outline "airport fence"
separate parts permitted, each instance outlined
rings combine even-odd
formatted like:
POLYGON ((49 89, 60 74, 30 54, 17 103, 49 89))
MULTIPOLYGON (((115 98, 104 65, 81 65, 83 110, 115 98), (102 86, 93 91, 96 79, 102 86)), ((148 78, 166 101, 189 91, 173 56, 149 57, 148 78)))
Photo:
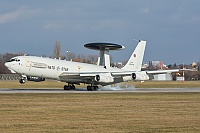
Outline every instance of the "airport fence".
POLYGON ((0 74, 0 80, 19 80, 20 79, 20 75, 16 74, 0 74))

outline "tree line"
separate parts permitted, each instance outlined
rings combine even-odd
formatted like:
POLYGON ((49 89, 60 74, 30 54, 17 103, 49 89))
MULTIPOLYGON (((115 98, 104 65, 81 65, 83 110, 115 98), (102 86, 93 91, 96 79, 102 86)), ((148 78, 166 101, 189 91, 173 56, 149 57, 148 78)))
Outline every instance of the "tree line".
POLYGON ((67 49, 66 54, 62 54, 61 42, 60 41, 56 41, 55 45, 54 46, 54 51, 53 58, 57 59, 68 60, 72 60, 76 62, 81 62, 85 63, 94 64, 96 63, 98 59, 98 55, 90 55, 80 54, 76 55, 76 54, 68 50, 67 49))

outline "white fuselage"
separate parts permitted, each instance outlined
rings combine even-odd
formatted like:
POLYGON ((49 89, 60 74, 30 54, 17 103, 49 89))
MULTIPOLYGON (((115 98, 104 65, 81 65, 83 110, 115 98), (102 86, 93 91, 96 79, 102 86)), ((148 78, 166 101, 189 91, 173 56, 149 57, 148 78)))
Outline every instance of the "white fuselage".
POLYGON ((47 58, 31 56, 19 56, 14 58, 18 59, 19 60, 5 63, 6 66, 13 71, 22 75, 33 76, 47 78, 59 80, 59 75, 60 75, 65 72, 76 73, 86 73, 84 72, 91 73, 95 73, 116 72, 120 72, 123 70, 116 68, 109 68, 107 69, 103 67, 105 66, 100 66, 96 65, 70 61, 62 60, 47 58))

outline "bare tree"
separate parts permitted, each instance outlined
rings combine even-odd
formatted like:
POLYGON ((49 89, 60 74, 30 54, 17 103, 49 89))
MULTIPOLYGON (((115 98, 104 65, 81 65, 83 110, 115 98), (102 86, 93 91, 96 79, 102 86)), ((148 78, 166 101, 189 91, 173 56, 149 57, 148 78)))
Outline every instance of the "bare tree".
POLYGON ((96 63, 98 59, 98 55, 88 55, 87 60, 90 60, 90 64, 91 62, 92 64, 96 63))
POLYGON ((61 45, 60 41, 57 40, 55 45, 54 48, 54 56, 53 57, 58 59, 61 58, 62 54, 61 53, 61 45))

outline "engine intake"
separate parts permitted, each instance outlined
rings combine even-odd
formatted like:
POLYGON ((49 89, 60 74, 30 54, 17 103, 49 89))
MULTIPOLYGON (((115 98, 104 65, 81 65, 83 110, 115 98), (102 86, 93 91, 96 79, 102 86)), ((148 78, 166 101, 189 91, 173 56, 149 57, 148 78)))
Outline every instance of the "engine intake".
POLYGON ((149 80, 149 77, 145 71, 141 71, 141 72, 132 73, 132 76, 133 80, 149 80))
POLYGON ((127 81, 138 80, 138 81, 149 80, 149 76, 147 75, 145 71, 141 71, 141 72, 132 73, 131 76, 125 76, 123 77, 123 81, 127 81))
POLYGON ((132 79, 135 80, 137 76, 136 77, 136 73, 132 73, 132 79))
POLYGON ((110 73, 102 73, 95 76, 95 81, 103 83, 110 83, 114 81, 114 79, 110 73))
POLYGON ((96 75, 95 78, 95 80, 99 82, 100 80, 100 75, 96 75))

